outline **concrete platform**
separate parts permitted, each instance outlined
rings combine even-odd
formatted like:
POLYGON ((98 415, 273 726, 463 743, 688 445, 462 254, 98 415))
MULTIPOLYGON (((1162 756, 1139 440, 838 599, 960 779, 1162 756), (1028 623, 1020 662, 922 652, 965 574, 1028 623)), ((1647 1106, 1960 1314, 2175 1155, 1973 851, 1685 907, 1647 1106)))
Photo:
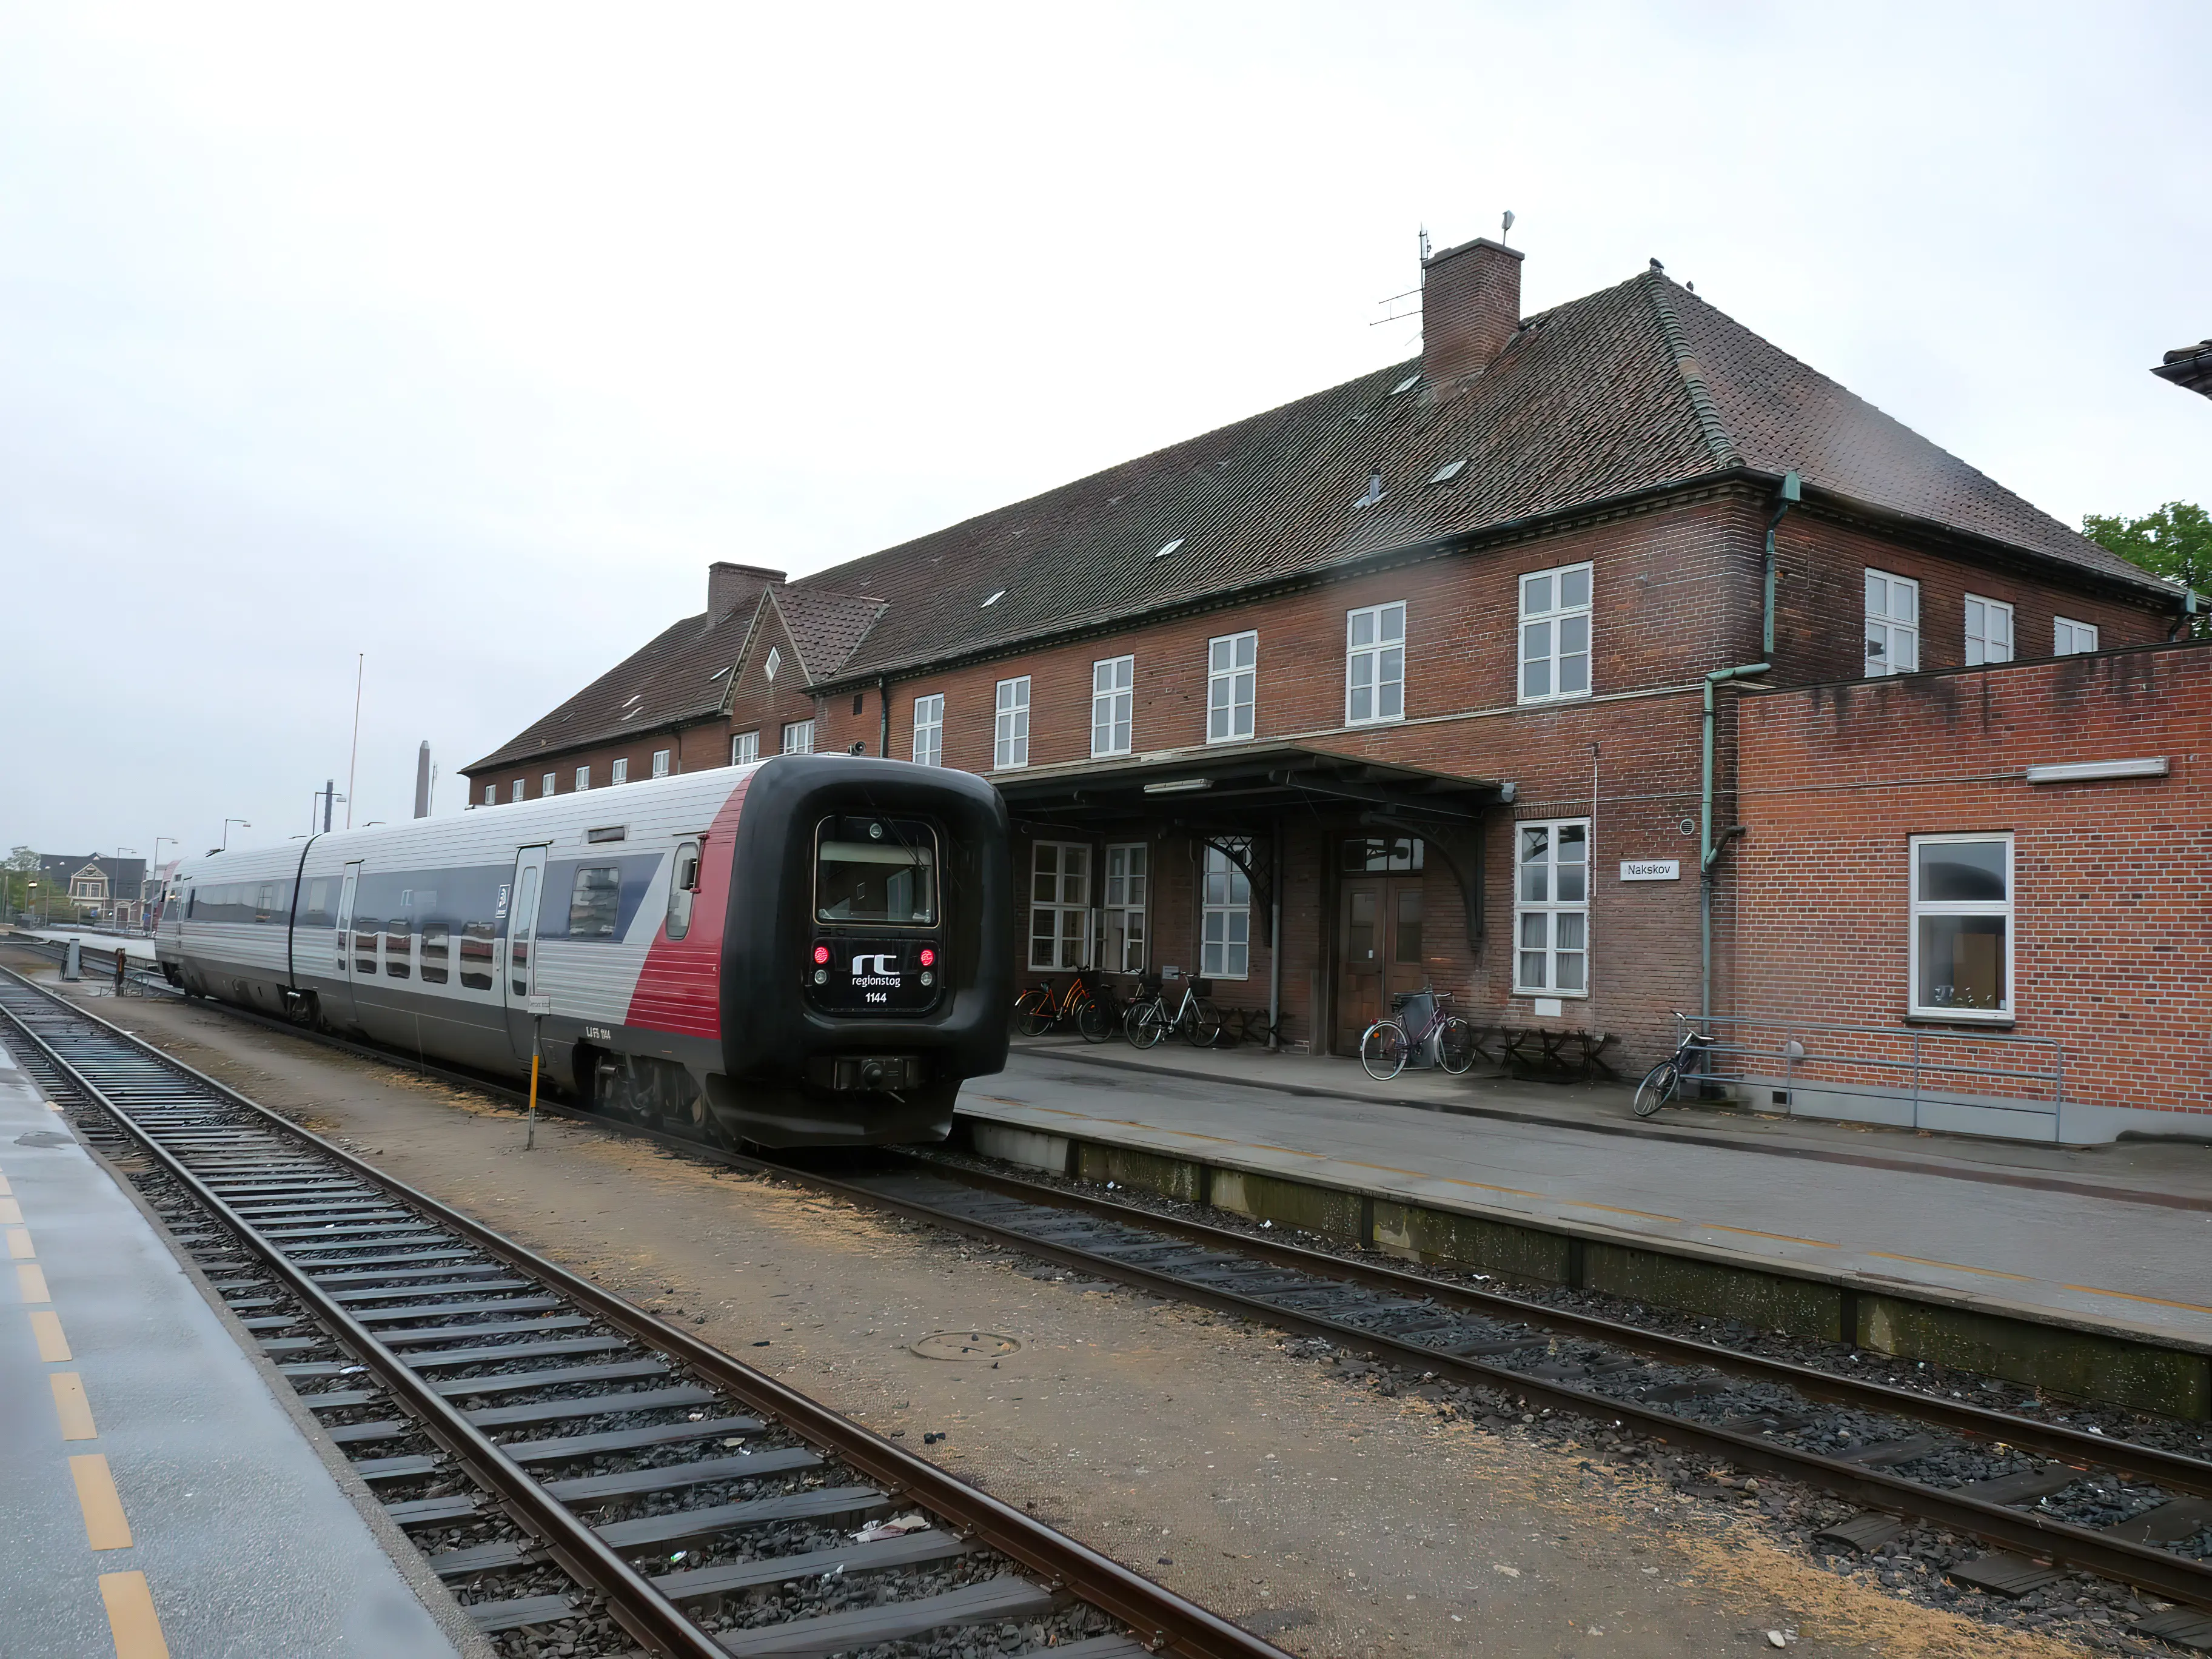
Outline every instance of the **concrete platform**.
MULTIPOLYGON (((2212 1341, 2212 1147, 2139 1142, 2080 1150, 1929 1136, 1841 1124, 1678 1109, 1640 1124, 1620 1090, 1476 1084, 1431 1073, 1376 1085, 1353 1061, 1236 1051, 1129 1050, 1049 1039, 1018 1044, 1006 1073, 972 1084, 959 1103, 967 1122, 1089 1142, 1455 1214, 1676 1252, 1705 1262, 1735 1264, 2207 1350, 2212 1341)), ((1030 1161, 1048 1164, 1063 1153, 1037 1142, 1030 1161)))
POLYGON ((161 1655, 306 1654, 394 1659, 487 1652, 459 1611, 408 1551, 404 1567, 382 1545, 364 1487, 348 1492, 301 1425, 134 1201, 77 1141, 4 1049, 0 1049, 0 1228, 9 1259, 0 1285, 0 1501, 9 1559, 0 1579, 0 1651, 51 1659, 155 1659, 161 1655))

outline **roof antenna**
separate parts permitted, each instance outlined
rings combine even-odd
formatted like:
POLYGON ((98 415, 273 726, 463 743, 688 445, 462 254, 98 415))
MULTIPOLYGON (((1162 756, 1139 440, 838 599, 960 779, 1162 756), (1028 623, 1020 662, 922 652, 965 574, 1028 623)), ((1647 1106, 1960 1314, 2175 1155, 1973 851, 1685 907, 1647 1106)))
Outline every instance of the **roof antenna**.
POLYGON ((1429 262, 1431 250, 1431 240, 1424 223, 1419 228, 1419 260, 1424 266, 1429 262))
POLYGON ((1504 211, 1501 229, 1501 245, 1506 236, 1510 232, 1515 221, 1515 214, 1510 210, 1504 211))

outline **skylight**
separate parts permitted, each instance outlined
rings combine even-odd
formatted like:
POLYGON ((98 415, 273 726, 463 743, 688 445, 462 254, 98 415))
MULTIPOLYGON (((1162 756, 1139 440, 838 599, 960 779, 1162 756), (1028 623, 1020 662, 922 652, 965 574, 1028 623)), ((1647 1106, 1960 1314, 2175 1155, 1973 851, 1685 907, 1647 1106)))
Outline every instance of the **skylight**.
POLYGON ((1379 472, 1371 474, 1365 493, 1352 504, 1356 507, 1377 504, 1383 498, 1386 492, 1383 488, 1382 476, 1379 472))
POLYGON ((1419 385, 1420 376, 1416 374, 1407 377, 1395 386, 1389 395, 1394 397, 1412 390, 1419 385))
POLYGON ((723 678, 730 672, 729 667, 726 666, 717 670, 709 676, 710 682, 723 678))
POLYGON ((988 608, 994 605, 1004 596, 1006 590, 1000 589, 995 591, 982 601, 981 608, 988 608))
POLYGON ((1178 538, 1170 541, 1163 546, 1152 556, 1155 560, 1164 559, 1174 554, 1183 544, 1185 538, 1178 538))
POLYGON ((1448 463, 1437 471, 1429 481, 1431 485, 1438 485, 1449 483, 1457 477, 1468 463, 1465 458, 1448 463))

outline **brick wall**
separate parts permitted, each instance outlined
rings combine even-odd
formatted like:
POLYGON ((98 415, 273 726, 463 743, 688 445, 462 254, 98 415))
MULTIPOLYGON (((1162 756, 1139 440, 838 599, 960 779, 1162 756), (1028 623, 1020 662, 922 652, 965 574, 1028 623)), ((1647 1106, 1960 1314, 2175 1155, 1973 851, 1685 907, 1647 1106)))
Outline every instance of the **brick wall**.
MULTIPOLYGON (((2211 851, 2212 647, 2199 643, 1746 696, 1741 708, 1741 817, 1750 829, 1735 856, 1731 930, 1741 980, 1734 1006, 1743 1012, 1893 1027, 1908 1023, 1908 838, 1934 833, 2009 831, 2014 838, 2013 1030, 2063 1044, 2068 1098, 2100 1106, 2202 1115, 2212 1110, 2212 928, 2203 898, 2211 851), (2172 771, 2165 778, 2031 786, 2021 775, 2031 763, 2166 757, 2172 771)), ((1931 1020, 1920 1030, 1974 1030, 1931 1020)))

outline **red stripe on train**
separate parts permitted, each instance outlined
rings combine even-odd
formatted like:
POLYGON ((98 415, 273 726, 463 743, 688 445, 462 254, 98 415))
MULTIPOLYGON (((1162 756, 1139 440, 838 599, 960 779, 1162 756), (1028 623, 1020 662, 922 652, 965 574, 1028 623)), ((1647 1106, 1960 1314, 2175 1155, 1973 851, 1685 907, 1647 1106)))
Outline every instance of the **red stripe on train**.
POLYGON ((635 988, 624 1022, 631 1026, 708 1039, 720 1039, 720 967, 731 888, 738 826, 751 774, 736 786, 719 811, 702 844, 700 880, 686 936, 679 941, 667 939, 664 923, 650 949, 635 988))

